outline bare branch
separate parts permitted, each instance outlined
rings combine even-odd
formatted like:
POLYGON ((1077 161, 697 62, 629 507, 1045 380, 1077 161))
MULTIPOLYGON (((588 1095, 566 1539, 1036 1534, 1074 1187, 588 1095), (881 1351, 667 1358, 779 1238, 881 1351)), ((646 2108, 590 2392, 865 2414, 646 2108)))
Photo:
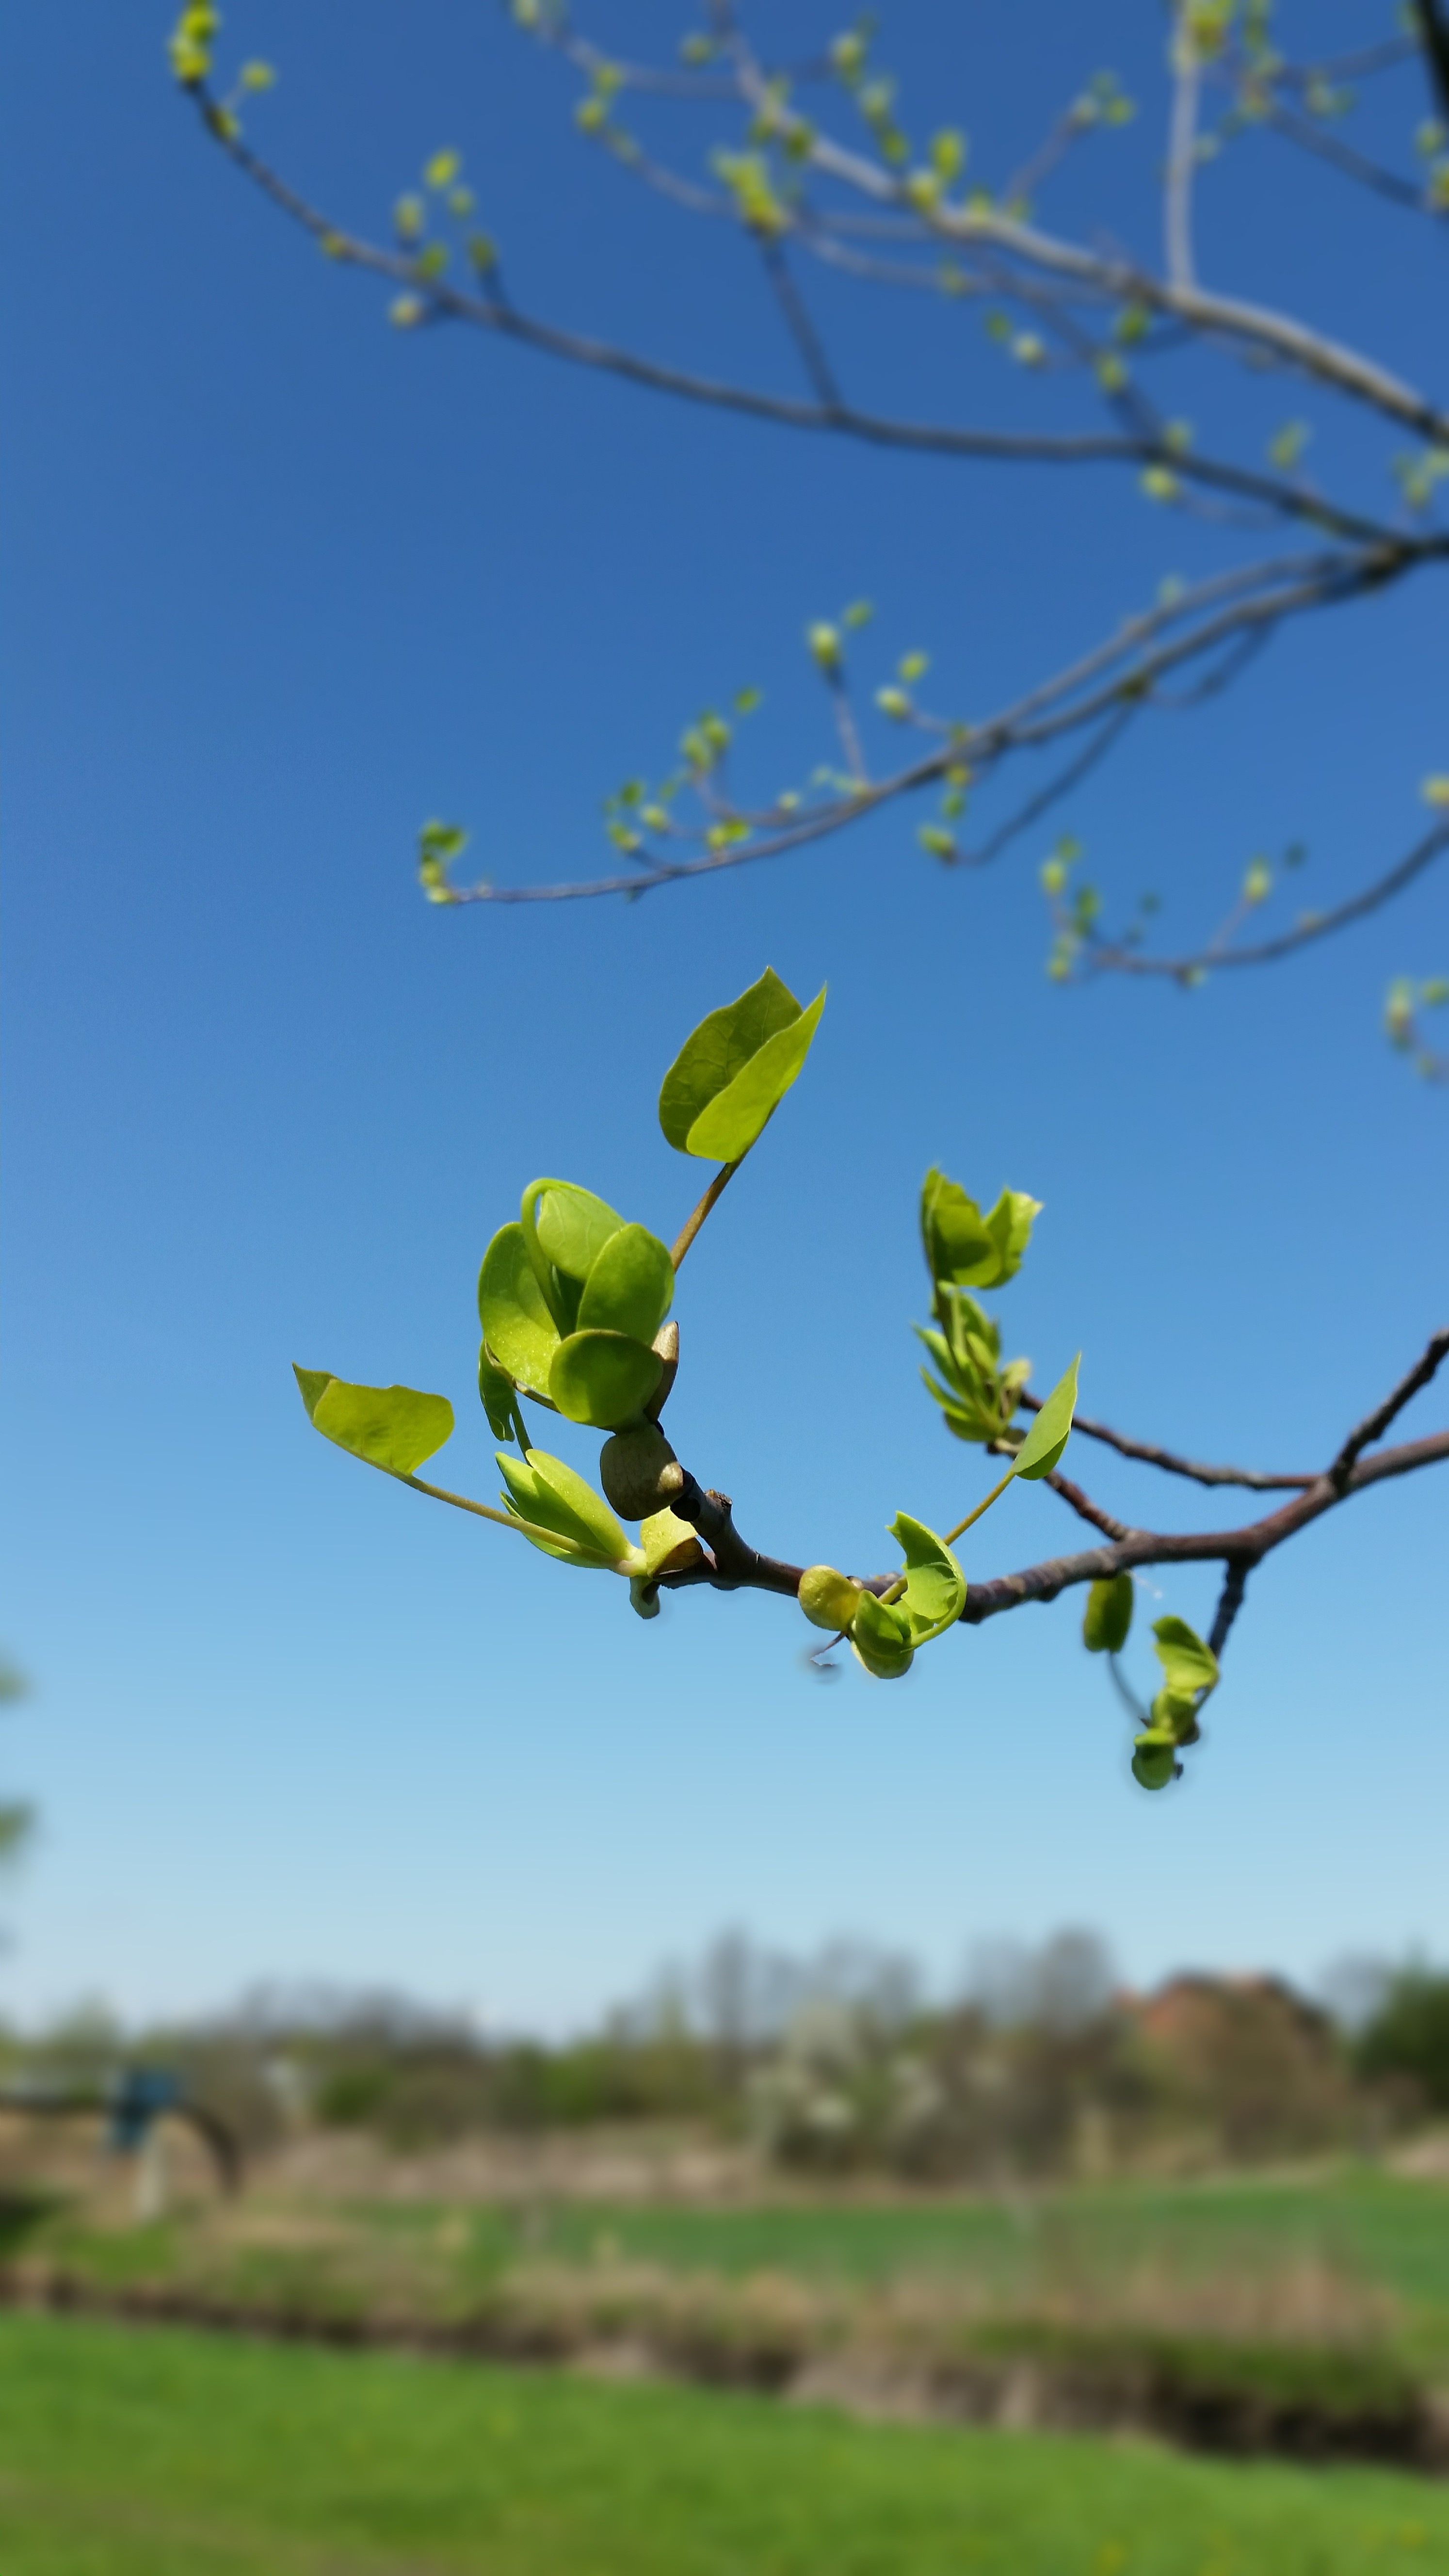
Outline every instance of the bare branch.
POLYGON ((1200 81, 1200 62, 1189 8, 1178 0, 1173 37, 1173 93, 1165 192, 1165 250, 1168 278, 1175 289, 1191 289, 1195 279, 1191 229, 1192 191, 1197 152, 1197 116, 1200 81))
MULTIPOLYGON (((1271 1473, 1195 1462, 1160 1446, 1131 1438, 1098 1421, 1079 1413, 1074 1418, 1073 1429, 1114 1449, 1118 1454, 1209 1487, 1231 1486, 1263 1491, 1306 1489, 1316 1481, 1312 1475, 1271 1473)), ((1023 1389, 1018 1401, 1023 1409, 1035 1413, 1044 1400, 1023 1389)))
POLYGON ((1449 1329, 1433 1335, 1422 1357, 1386 1398, 1350 1434, 1327 1473, 1338 1492, 1344 1490, 1362 1450, 1376 1442, 1409 1401, 1432 1380, 1445 1357, 1449 1355, 1449 1329))
POLYGON ((1084 941, 1080 960, 1083 971, 1110 971, 1134 976, 1165 977, 1186 986, 1224 968, 1262 965, 1278 961, 1372 914, 1414 882, 1449 846, 1449 822, 1437 823, 1398 864, 1360 893, 1326 912, 1304 915, 1291 930, 1246 946, 1212 944, 1194 954, 1170 958, 1142 955, 1133 948, 1089 934, 1084 941))

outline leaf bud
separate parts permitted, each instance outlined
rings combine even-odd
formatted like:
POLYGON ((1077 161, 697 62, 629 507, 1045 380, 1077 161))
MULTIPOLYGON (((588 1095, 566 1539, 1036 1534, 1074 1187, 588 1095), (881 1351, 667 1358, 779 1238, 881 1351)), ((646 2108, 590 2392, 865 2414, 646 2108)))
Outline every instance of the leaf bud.
POLYGON ((835 1632, 849 1629, 862 1597, 862 1587, 830 1566, 817 1564, 805 1570, 798 1587, 799 1603, 807 1618, 818 1627, 835 1632))
POLYGON ((655 1422, 616 1432, 604 1445, 600 1455, 600 1478, 606 1498, 613 1510, 626 1520, 641 1520, 669 1507, 682 1488, 684 1479, 670 1443, 655 1422))
POLYGON ((646 1420, 656 1424, 670 1393, 677 1374, 679 1351, 679 1325, 672 1319, 660 1326, 651 1346, 663 1361, 663 1371, 658 1386, 644 1408, 646 1420))
POLYGON ((1131 1766, 1134 1777, 1143 1788, 1153 1792, 1169 1786, 1177 1776, 1176 1747, 1171 1737, 1153 1729, 1136 1736, 1131 1766))

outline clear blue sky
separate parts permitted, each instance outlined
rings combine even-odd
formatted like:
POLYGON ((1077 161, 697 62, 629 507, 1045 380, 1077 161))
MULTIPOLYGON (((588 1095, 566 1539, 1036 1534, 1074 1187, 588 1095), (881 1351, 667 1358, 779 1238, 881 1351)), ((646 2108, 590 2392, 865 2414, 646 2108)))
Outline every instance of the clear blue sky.
MULTIPOLYGON (((800 630, 860 592, 879 603, 871 652, 930 646, 943 704, 997 701, 1196 559, 1193 538, 1122 484, 883 459, 685 411, 476 340, 389 330, 377 289, 332 271, 225 169, 164 77, 164 9, 80 4, 12 14, 5 39, 9 460, 5 494, 8 903, 7 1641, 36 1688, 4 1721, 3 1776, 43 1811, 0 1988, 25 2013, 98 1989, 128 2012, 217 2002, 259 1975, 389 1981, 515 2020, 572 2021, 730 1919, 797 1946, 851 1928, 909 1943, 942 1976, 977 1936, 1099 1925, 1137 1978, 1192 1960, 1313 1969, 1344 1947, 1449 1946, 1444 1572, 1449 1474, 1366 1497, 1300 1541, 1254 1581, 1204 1747, 1180 1793, 1151 1800, 1126 1778, 1126 1731, 1068 1601, 944 1641, 895 1690, 803 1674, 808 1632, 786 1603, 696 1595, 642 1626, 622 1594, 363 1473, 308 1431, 289 1363, 447 1390, 460 1417, 445 1476, 487 1497, 496 1481, 473 1386, 476 1262, 530 1172, 567 1172, 669 1235, 695 1192, 652 1118, 658 1079, 689 1026, 771 962, 801 993, 832 986, 812 1067, 689 1263, 673 1438, 762 1546, 873 1565, 898 1506, 944 1527, 984 1488, 980 1455, 947 1439, 915 1377, 915 1193, 927 1162, 1046 1202, 1028 1269, 1001 1301, 1008 1339, 1050 1380, 1080 1343, 1090 1409, 1196 1452, 1312 1466, 1446 1319, 1448 1108, 1388 1054, 1376 1018, 1388 975, 1449 966, 1443 885, 1428 882, 1353 939, 1201 993, 1048 987, 1036 839, 987 881, 935 870, 903 814, 804 858, 642 904, 446 915, 418 900, 409 853, 424 814, 461 815, 495 876, 578 875, 602 859, 601 792, 667 757, 681 721, 746 679, 763 684, 757 775, 771 788, 830 752, 800 630)), ((568 82, 481 0, 235 0, 227 42, 281 65, 255 131, 344 214, 375 224, 432 148, 459 145, 519 286, 559 317, 794 382, 743 253, 642 202, 570 133, 568 82)), ((1251 851, 1303 835, 1319 902, 1408 846, 1423 774, 1447 767, 1442 585, 1289 636, 1235 699, 1142 735, 1068 812, 1109 887, 1160 886, 1183 934, 1210 926, 1251 851)), ((1293 189, 1250 160, 1242 212, 1215 181, 1202 230, 1215 278, 1306 307, 1421 374, 1445 287, 1443 240, 1307 171, 1293 189)), ((981 0, 902 13, 906 105, 968 124, 989 177, 1097 63, 1151 83, 1162 29, 1152 9, 981 0)), ((916 400, 1003 399, 978 323, 831 304, 857 384, 893 378, 916 400)), ((1001 1572, 1074 1536, 1054 1497, 1013 1493, 969 1548, 967 1573, 1001 1572)), ((1202 375, 1186 392, 1203 423, 1273 425, 1293 395, 1202 375)), ((1108 218, 1139 237, 1156 137, 1139 128, 1105 187, 1108 218)), ((1094 1456, 1092 1486, 1129 1518, 1198 1507, 1094 1456)), ((1161 1605, 1207 1623, 1211 1578, 1165 1577, 1161 1605)), ((1313 13, 1356 37, 1385 13, 1347 4, 1313 13)), ((1373 477, 1390 440, 1340 431, 1373 477)), ((664 12, 612 14, 621 43, 664 12)))

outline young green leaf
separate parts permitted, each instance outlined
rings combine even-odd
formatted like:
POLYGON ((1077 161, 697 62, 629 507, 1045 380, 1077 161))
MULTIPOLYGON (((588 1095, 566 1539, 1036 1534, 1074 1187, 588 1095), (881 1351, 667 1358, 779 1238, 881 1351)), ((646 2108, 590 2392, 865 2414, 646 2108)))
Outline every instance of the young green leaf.
POLYGON ((1083 1642, 1089 1652, 1118 1653, 1125 1644, 1131 1627, 1135 1596, 1131 1574, 1123 1573, 1114 1577, 1098 1579, 1090 1588, 1083 1621, 1083 1642))
POLYGON ((1155 1651, 1163 1668, 1164 1688, 1176 1698, 1185 1698, 1192 1704, 1195 1693, 1208 1691, 1216 1686, 1220 1675, 1217 1658, 1186 1622, 1175 1616, 1166 1616, 1153 1623, 1155 1651))
POLYGON ((902 1678, 914 1660, 908 1621, 902 1609, 882 1603, 873 1593, 864 1592, 856 1608, 850 1631, 852 1650, 864 1668, 878 1679, 902 1678))
POLYGON ((678 1571, 703 1561, 704 1553, 693 1527, 666 1508, 646 1518, 641 1524, 638 1544, 644 1558, 648 1577, 653 1579, 666 1570, 678 1571))
POLYGON ((578 1310, 578 1329, 625 1333, 646 1344, 651 1342, 668 1312, 673 1297, 674 1273, 668 1246, 641 1225, 626 1224, 608 1238, 588 1272, 578 1310))
POLYGON ((523 1230, 520 1224, 510 1224, 496 1232, 486 1251, 479 1275, 478 1306, 484 1338, 493 1362, 518 1386, 548 1403, 549 1375, 561 1338, 534 1269, 523 1230))
POLYGON ((921 1197, 921 1231, 927 1264, 938 1286, 989 1289, 1002 1285, 1018 1272, 1040 1204, 1025 1193, 1004 1190, 989 1214, 984 1216, 978 1205, 961 1186, 933 1167, 926 1175, 921 1197))
POLYGON ((806 1011, 768 967, 758 982, 730 1004, 708 1015, 688 1038, 664 1080, 659 1101, 660 1124, 665 1137, 677 1150, 723 1162, 737 1161, 747 1152, 803 1066, 826 999, 823 990, 806 1011))
POLYGON ((454 1428, 453 1408, 446 1398, 398 1386, 379 1388, 343 1382, 326 1372, 309 1371, 293 1366, 308 1418, 319 1432, 343 1449, 390 1474, 406 1477, 447 1442, 454 1428))
POLYGON ((533 1271, 561 1335, 574 1329, 581 1289, 606 1242, 621 1229, 624 1221, 600 1198, 576 1185, 546 1177, 531 1182, 522 1195, 521 1224, 533 1271))
POLYGON ((660 1383, 663 1365, 660 1355, 632 1336, 612 1331, 588 1330, 572 1334, 559 1344, 550 1372, 549 1393, 558 1411, 574 1422, 615 1431, 642 1418, 643 1408, 660 1383))
POLYGON ((1017 1476, 1032 1480, 1043 1478, 1055 1467, 1065 1450, 1070 1434, 1075 1407, 1080 1352, 1057 1386, 1043 1404, 1025 1440, 1015 1456, 1014 1469, 1017 1476))
POLYGON ((631 1573, 643 1570, 641 1555, 630 1544, 619 1522, 587 1481, 559 1459, 531 1449, 522 1460, 500 1451, 496 1459, 507 1490, 503 1498, 509 1510, 530 1526, 524 1533, 544 1552, 592 1568, 631 1573), (540 1529, 555 1534, 555 1545, 531 1534, 540 1529))
POLYGON ((478 1368, 479 1393, 490 1428, 495 1437, 507 1439, 513 1435, 514 1381, 493 1364, 485 1339, 480 1345, 478 1368))
POLYGON ((929 1642, 958 1620, 966 1600, 967 1584, 956 1560, 939 1536, 908 1514, 898 1513, 889 1528, 904 1553, 907 1575, 905 1590, 891 1607, 905 1614, 914 1648, 929 1642))

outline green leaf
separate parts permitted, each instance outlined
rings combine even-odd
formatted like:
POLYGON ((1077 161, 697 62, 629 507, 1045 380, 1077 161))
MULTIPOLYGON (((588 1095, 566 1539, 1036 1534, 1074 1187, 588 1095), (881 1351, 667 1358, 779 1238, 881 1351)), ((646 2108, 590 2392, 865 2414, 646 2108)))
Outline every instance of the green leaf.
POLYGON ((1153 1623, 1155 1651, 1163 1668, 1165 1690, 1175 1698, 1183 1698, 1195 1705, 1195 1694, 1213 1689, 1220 1678, 1217 1658, 1186 1622, 1174 1616, 1166 1616, 1153 1623))
POLYGON ((398 1386, 379 1388, 342 1382, 329 1373, 293 1369, 312 1426, 337 1445, 388 1473, 406 1477, 447 1442, 454 1428, 453 1408, 447 1398, 398 1386))
POLYGON ((1004 1284, 1017 1274, 1029 1243, 1035 1216, 1040 1213, 1042 1204, 1025 1193, 1003 1189, 997 1203, 984 1220, 987 1231, 997 1248, 1000 1266, 996 1277, 981 1283, 989 1288, 1004 1284))
POLYGON ((898 1512, 889 1530, 903 1550, 907 1573, 905 1590, 891 1607, 905 1614, 914 1648, 933 1640, 958 1619, 966 1601, 967 1583, 956 1560, 939 1536, 908 1514, 898 1512))
POLYGON ((668 1247, 640 1224, 626 1224, 608 1238, 588 1273, 578 1311, 578 1329, 626 1333, 646 1344, 651 1343, 672 1302, 675 1276, 668 1247))
POLYGON ((492 1363, 485 1340, 480 1345, 478 1368, 479 1393, 491 1431, 495 1437, 507 1439, 513 1436, 514 1381, 492 1363))
POLYGON ((558 1410, 570 1420, 602 1429, 617 1430, 638 1420, 659 1383, 663 1365, 660 1356, 633 1336, 610 1331, 590 1330, 573 1333, 559 1345, 550 1374, 549 1393, 558 1410))
POLYGON ((882 1603, 873 1593, 864 1592, 857 1606, 850 1630, 852 1650, 865 1669, 878 1679, 900 1678, 908 1671, 913 1658, 908 1619, 900 1608, 882 1603))
POLYGON ((638 1544, 643 1555, 648 1576, 654 1578, 668 1566, 672 1571, 703 1559, 703 1550, 691 1525, 667 1508, 645 1518, 641 1525, 638 1544))
POLYGON ((531 1182, 522 1195, 521 1224, 534 1272, 561 1334, 574 1329, 579 1293, 602 1247, 625 1222, 600 1198, 576 1185, 548 1177, 531 1182))
POLYGON ((677 1150, 719 1161, 736 1161, 748 1150, 801 1069, 825 1003, 824 990, 806 1012, 769 967, 756 983, 730 1004, 708 1015, 690 1035, 664 1080, 659 1099, 659 1121, 665 1137, 677 1150))
POLYGON ((533 1266, 522 1226, 510 1223, 495 1234, 486 1251, 479 1275, 478 1306, 484 1338, 493 1361, 515 1384, 547 1402, 550 1371, 561 1340, 533 1266))
POLYGON ((632 1573, 643 1569, 638 1551, 631 1546, 621 1525, 589 1483, 560 1460, 531 1448, 522 1460, 500 1451, 496 1459, 505 1484, 504 1500, 509 1510, 531 1527, 523 1533, 545 1553, 593 1568, 632 1573), (531 1536, 534 1528, 554 1533, 555 1543, 531 1536))
POLYGON ((1015 1456, 1014 1471, 1020 1477, 1035 1481, 1046 1476, 1057 1464, 1067 1445, 1074 1416, 1080 1352, 1037 1414, 1031 1430, 1015 1456))
POLYGON ((1042 1205, 1027 1194, 1004 1189, 989 1215, 983 1216, 978 1205, 961 1186, 933 1167, 926 1175, 921 1198, 921 1231, 927 1263, 936 1282, 963 1288, 996 1288, 1017 1274, 1030 1237, 1033 1222, 1042 1205))
POLYGON ((1118 1653, 1125 1644, 1132 1624, 1135 1590, 1130 1574, 1122 1573, 1114 1577, 1098 1579, 1090 1588, 1083 1621, 1083 1641, 1088 1651, 1118 1653))

